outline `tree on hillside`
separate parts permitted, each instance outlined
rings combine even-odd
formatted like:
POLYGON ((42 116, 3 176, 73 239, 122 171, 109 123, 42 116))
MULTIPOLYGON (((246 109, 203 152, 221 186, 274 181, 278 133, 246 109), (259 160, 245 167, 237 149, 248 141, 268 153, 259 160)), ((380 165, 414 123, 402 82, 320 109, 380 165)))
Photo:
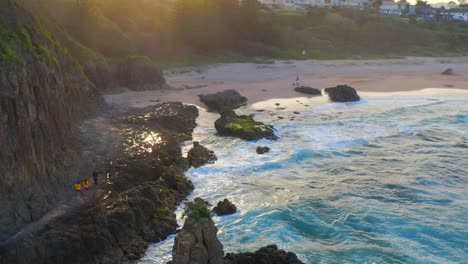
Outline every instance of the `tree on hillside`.
POLYGON ((454 1, 450 1, 447 5, 448 8, 451 9, 458 7, 457 6, 457 5, 454 1))
POLYGON ((377 12, 380 8, 380 7, 382 4, 382 0, 371 0, 372 6, 374 10, 375 11, 377 12))
POLYGON ((425 6, 429 6, 428 5, 427 1, 418 0, 416 3, 416 6, 421 6, 421 7, 425 6))

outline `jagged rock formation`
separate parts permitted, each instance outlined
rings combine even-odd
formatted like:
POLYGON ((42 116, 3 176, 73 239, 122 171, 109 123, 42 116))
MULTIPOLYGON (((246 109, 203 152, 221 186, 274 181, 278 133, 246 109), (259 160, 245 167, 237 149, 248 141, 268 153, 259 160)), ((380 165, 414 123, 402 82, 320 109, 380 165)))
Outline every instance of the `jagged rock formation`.
POLYGON ((217 238, 217 232, 218 230, 211 218, 201 218, 199 219, 187 218, 183 227, 176 237, 173 249, 171 264, 190 264, 194 263, 201 264, 222 264, 224 255, 223 246, 217 238))
POLYGON ((324 89, 325 94, 328 94, 329 97, 332 102, 350 102, 359 101, 360 97, 357 93, 355 89, 349 86, 345 85, 337 85, 339 86, 324 89))
POLYGON ((274 128, 272 126, 264 124, 265 123, 255 121, 252 116, 237 116, 234 111, 228 111, 222 113, 220 118, 215 121, 215 127, 217 131, 220 136, 227 136, 238 137, 242 139, 249 140, 258 140, 264 138, 272 140, 278 139, 274 132, 274 128))
POLYGON ((187 159, 189 163, 190 166, 196 167, 196 168, 204 165, 208 163, 212 164, 213 163, 217 160, 217 158, 213 151, 211 151, 205 147, 199 144, 199 142, 193 142, 193 148, 188 152, 187 159))
POLYGON ((269 152, 270 150, 270 148, 266 146, 258 146, 256 150, 257 154, 260 154, 261 155, 269 152))
POLYGON ((212 94, 203 95, 199 95, 200 100, 207 105, 210 111, 216 111, 220 113, 238 108, 243 105, 247 102, 247 98, 240 95, 237 91, 233 90, 224 90, 226 91, 219 92, 212 94))
POLYGON ((301 93, 312 95, 321 95, 321 90, 305 86, 300 86, 302 87, 298 87, 294 88, 295 91, 301 93))
POLYGON ((185 106, 179 103, 155 105, 144 109, 134 110, 126 114, 120 115, 112 122, 114 131, 120 132, 117 136, 116 148, 106 164, 98 170, 108 172, 100 189, 88 196, 65 214, 57 218, 54 222, 10 241, 6 244, 0 245, 0 264, 15 263, 19 264, 34 263, 97 263, 101 264, 121 263, 140 258, 145 251, 149 243, 157 242, 176 232, 177 224, 174 211, 178 202, 185 198, 193 189, 193 185, 182 174, 188 167, 188 163, 182 156, 181 143, 191 139, 191 134, 196 125, 195 120, 198 114, 197 108, 193 106, 185 106))
POLYGON ((266 263, 277 264, 304 264, 297 257, 293 252, 287 252, 283 250, 279 250, 276 245, 270 245, 260 249, 255 252, 237 253, 229 253, 225 255, 224 262, 226 264, 262 264, 266 263))
POLYGON ((228 199, 224 199, 223 201, 218 202, 217 206, 214 207, 213 210, 218 216, 234 214, 237 210, 236 206, 230 201, 228 199))
POLYGON ((85 64, 84 68, 84 72, 87 76, 95 85, 101 89, 108 90, 119 88, 126 88, 132 90, 150 90, 166 88, 167 87, 166 82, 161 69, 155 65, 152 61, 144 57, 130 57, 113 64, 97 61, 90 61, 85 64))
POLYGON ((0 209, 0 241, 15 233, 23 226, 40 218, 66 196, 74 176, 66 173, 80 152, 76 139, 77 131, 76 126, 81 119, 95 112, 97 106, 103 102, 95 88, 86 78, 62 45, 38 22, 11 0, 1 0, 0 5, 0 146, 0 198, 2 205, 0 209))

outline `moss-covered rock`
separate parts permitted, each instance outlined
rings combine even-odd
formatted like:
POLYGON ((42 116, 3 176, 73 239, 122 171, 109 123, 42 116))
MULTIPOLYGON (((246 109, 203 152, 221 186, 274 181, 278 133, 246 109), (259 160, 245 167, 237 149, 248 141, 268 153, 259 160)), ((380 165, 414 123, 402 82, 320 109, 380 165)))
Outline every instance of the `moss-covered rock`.
POLYGON ((221 113, 221 117, 215 123, 215 127, 219 135, 223 136, 227 136, 238 137, 242 139, 249 140, 258 140, 264 138, 272 140, 278 139, 274 132, 274 128, 261 122, 255 121, 252 116, 245 116, 247 115, 238 116, 232 111, 221 113))

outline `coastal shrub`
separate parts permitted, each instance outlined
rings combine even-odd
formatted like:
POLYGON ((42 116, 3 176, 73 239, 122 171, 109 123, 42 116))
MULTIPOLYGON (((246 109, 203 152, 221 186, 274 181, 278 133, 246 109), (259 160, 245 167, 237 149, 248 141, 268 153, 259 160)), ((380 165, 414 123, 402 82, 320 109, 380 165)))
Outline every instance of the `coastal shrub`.
POLYGON ((204 201, 200 199, 195 199, 195 200, 191 202, 187 202, 185 205, 184 211, 182 217, 183 218, 187 217, 193 219, 198 220, 202 218, 209 218, 210 216, 210 211, 204 201))
POLYGON ((20 58, 16 52, 11 46, 7 45, 4 47, 0 47, 0 64, 1 62, 5 62, 12 63, 17 62, 21 59, 20 58))

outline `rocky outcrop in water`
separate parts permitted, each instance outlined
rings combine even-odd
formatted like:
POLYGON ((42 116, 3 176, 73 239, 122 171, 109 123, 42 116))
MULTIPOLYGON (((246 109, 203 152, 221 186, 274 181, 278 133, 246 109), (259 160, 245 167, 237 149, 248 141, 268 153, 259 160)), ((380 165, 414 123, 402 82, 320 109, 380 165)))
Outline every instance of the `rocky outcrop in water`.
POLYGON ((101 89, 108 90, 123 88, 140 91, 143 90, 151 90, 167 88, 166 82, 161 69, 153 63, 150 59, 143 57, 127 57, 127 58, 112 64, 100 61, 87 62, 84 67, 84 72, 87 76, 95 85, 101 89))
POLYGON ((324 89, 325 94, 328 94, 330 101, 335 102, 350 102, 359 101, 360 97, 357 93, 355 89, 349 86, 345 85, 337 85, 339 86, 324 89))
POLYGON ((260 154, 261 155, 269 152, 270 150, 270 148, 266 146, 258 146, 256 149, 257 154, 260 154))
POLYGON ((9 0, 1 0, 0 5, 0 173, 0 241, 14 234, 24 226, 39 219, 60 201, 67 198, 74 175, 68 173, 70 167, 74 165, 80 151, 77 126, 80 121, 94 113, 103 101, 94 87, 75 65, 75 61, 66 53, 66 49, 39 23, 13 1, 9 0))
POLYGON ((237 116, 234 111, 228 111, 222 113, 220 118, 215 121, 215 127, 217 131, 219 136, 229 136, 236 137, 247 140, 258 140, 264 138, 272 140, 278 139, 274 132, 274 128, 261 122, 255 121, 252 116, 237 116))
POLYGON ((229 253, 225 255, 224 262, 226 264, 262 264, 266 263, 277 264, 304 264, 297 257, 294 253, 281 250, 275 245, 269 245, 258 250, 254 252, 240 253, 229 253))
POLYGON ((222 264, 224 254, 222 245, 217 238, 217 229, 210 217, 197 219, 187 218, 183 227, 177 235, 175 239, 172 256, 172 260, 169 264, 222 264))
POLYGON ((223 201, 218 202, 217 206, 214 207, 213 210, 218 216, 234 214, 237 210, 236 206, 230 201, 228 199, 224 199, 223 201))
POLYGON ((137 109, 115 117, 112 121, 112 131, 116 131, 115 140, 115 147, 108 159, 98 170, 105 173, 101 180, 100 188, 87 193, 70 208, 52 222, 38 227, 8 241, 0 246, 0 264, 59 263, 95 263, 103 264, 124 263, 141 257, 149 243, 159 242, 176 231, 177 224, 174 212, 178 203, 194 189, 192 183, 182 174, 189 167, 186 159, 182 157, 181 143, 191 139, 191 134, 196 125, 195 120, 198 114, 197 108, 193 106, 185 106, 179 103, 157 105, 143 109, 137 109))
POLYGON ((321 95, 321 90, 318 89, 305 86, 300 86, 302 87, 298 87, 294 88, 295 91, 301 93, 312 95, 321 95))
POLYGON ((238 108, 246 104, 247 98, 240 95, 237 91, 233 90, 224 90, 226 91, 218 92, 213 94, 199 95, 200 101, 207 105, 210 111, 216 111, 220 113, 238 108))
POLYGON ((189 165, 197 168, 206 164, 210 164, 214 163, 217 159, 216 154, 215 156, 214 152, 199 144, 199 142, 193 142, 193 148, 188 152, 187 159, 189 163, 189 165))

